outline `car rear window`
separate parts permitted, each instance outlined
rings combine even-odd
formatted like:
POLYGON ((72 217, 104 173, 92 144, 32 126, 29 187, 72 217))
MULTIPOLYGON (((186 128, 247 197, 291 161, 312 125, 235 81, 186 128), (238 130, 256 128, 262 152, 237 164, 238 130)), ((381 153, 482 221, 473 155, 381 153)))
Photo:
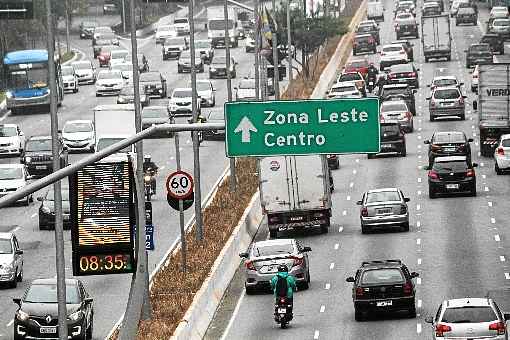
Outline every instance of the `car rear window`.
POLYGON ((450 133, 438 133, 434 135, 433 142, 436 143, 461 143, 465 142, 465 137, 463 133, 461 132, 454 132, 450 133))
POLYGON ((390 52, 390 53, 393 52, 398 52, 402 50, 404 48, 401 46, 388 46, 383 48, 383 52, 387 53, 390 52))
POLYGON ((455 172, 465 172, 467 169, 467 165, 466 161, 452 161, 448 162, 435 162, 433 166, 434 171, 435 170, 448 171, 455 172))
POLYGON ((381 135, 390 136, 395 136, 399 135, 400 129, 398 124, 393 124, 389 125, 381 125, 380 132, 381 130, 381 135))
POLYGON ((9 239, 0 239, 0 254, 10 254, 12 253, 12 249, 11 240, 9 239))
POLYGON ((351 61, 353 62, 349 62, 347 65, 348 68, 357 68, 368 67, 368 62, 366 61, 351 61))
POLYGON ((348 92, 357 91, 357 89, 355 85, 347 85, 345 86, 339 86, 333 87, 331 88, 331 92, 335 93, 335 92, 339 93, 340 92, 348 92))
POLYGON ((347 74, 342 74, 339 79, 339 82, 350 81, 355 81, 362 80, 362 78, 356 73, 345 73, 347 74))
POLYGON ((373 285, 378 284, 383 285, 397 283, 401 283, 404 281, 404 277, 399 269, 385 268, 386 269, 381 269, 367 270, 363 273, 361 281, 362 284, 373 285))
POLYGON ((407 106, 405 103, 399 102, 385 102, 381 105, 380 112, 402 111, 407 111, 407 106))
POLYGON ((502 144, 503 147, 510 147, 510 139, 503 139, 501 144, 502 144))
POLYGON ((281 254, 289 254, 294 252, 294 248, 292 244, 275 244, 277 245, 271 244, 273 245, 256 245, 253 250, 253 254, 256 256, 265 256, 281 254))
POLYGON ((510 26, 510 19, 496 19, 498 20, 494 20, 493 23, 494 26, 510 26))
POLYGON ((369 36, 356 36, 355 39, 358 42, 368 42, 370 38, 369 36))
POLYGON ((490 306, 485 306, 478 306, 474 307, 467 307, 451 308, 447 308, 444 313, 441 321, 445 323, 475 323, 488 322, 493 321, 498 319, 495 313, 490 306))
POLYGON ((434 98, 437 99, 455 99, 460 97, 460 94, 458 90, 456 89, 441 89, 443 90, 438 90, 434 92, 434 98))
POLYGON ((394 65, 390 67, 390 73, 395 73, 410 72, 414 72, 413 67, 409 64, 397 64, 399 65, 394 65))
POLYGON ((401 201, 400 196, 398 192, 396 191, 381 191, 377 192, 368 192, 366 202, 369 203, 381 202, 392 201, 401 201))
POLYGON ((406 88, 384 88, 383 91, 383 96, 398 95, 403 95, 408 96, 409 94, 406 88))
POLYGON ((490 51, 490 49, 489 45, 473 45, 469 47, 469 51, 472 52, 481 52, 490 51))
POLYGON ((446 86, 457 85, 457 81, 454 79, 448 78, 444 78, 442 79, 438 79, 434 81, 434 85, 437 86, 441 87, 442 86, 446 86))

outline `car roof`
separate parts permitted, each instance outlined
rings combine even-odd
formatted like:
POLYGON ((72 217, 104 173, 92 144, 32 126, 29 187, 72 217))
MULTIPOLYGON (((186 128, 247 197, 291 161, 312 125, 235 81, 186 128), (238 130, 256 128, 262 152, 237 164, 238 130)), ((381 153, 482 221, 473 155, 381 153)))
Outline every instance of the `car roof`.
MULTIPOLYGON (((55 278, 46 278, 42 279, 37 279, 33 280, 31 284, 34 285, 57 284, 57 279, 55 278)), ((64 281, 66 281, 66 285, 77 285, 79 281, 80 280, 72 278, 68 278, 64 281)))
POLYGON ((465 161, 467 160, 466 156, 439 156, 434 158, 434 162, 446 162, 461 161, 465 161))
POLYGON ((366 268, 376 268, 399 267, 403 264, 401 260, 397 259, 388 259, 386 260, 377 260, 363 261, 361 265, 361 267, 366 268))
POLYGON ((8 163, 4 164, 0 164, 0 168, 6 168, 4 169, 11 168, 24 168, 25 166, 24 164, 18 163, 8 163))
POLYGON ((38 136, 32 136, 28 138, 31 140, 51 140, 52 138, 52 137, 47 135, 43 136, 45 135, 42 135, 38 136))
POLYGON ((88 123, 92 123, 92 120, 89 120, 83 119, 81 120, 70 120, 65 122, 65 124, 75 124, 88 123))
POLYGON ((275 245, 281 245, 294 244, 294 239, 274 239, 272 240, 265 240, 254 243, 253 247, 257 246, 258 247, 268 246, 275 245))
POLYGON ((0 124, 0 127, 16 127, 19 125, 17 124, 10 123, 6 123, 4 124, 0 124))
POLYGON ((0 232, 0 239, 10 239, 15 235, 12 232, 0 232))
POLYGON ((407 84, 387 84, 383 86, 383 89, 391 89, 398 88, 405 89, 409 88, 409 85, 407 84))
POLYGON ((454 299, 445 300, 447 308, 458 308, 463 307, 490 306, 490 300, 487 298, 458 298, 454 299))
POLYGON ((399 189, 392 187, 394 188, 381 188, 368 190, 367 193, 380 192, 382 192, 397 191, 398 193, 399 189))

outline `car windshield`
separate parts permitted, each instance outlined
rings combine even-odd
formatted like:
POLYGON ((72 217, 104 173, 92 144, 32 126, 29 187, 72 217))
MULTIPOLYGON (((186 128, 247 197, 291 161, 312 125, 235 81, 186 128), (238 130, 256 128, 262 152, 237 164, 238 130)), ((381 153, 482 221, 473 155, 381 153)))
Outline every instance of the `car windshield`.
POLYGON ((16 127, 12 126, 0 126, 0 137, 12 137, 17 135, 17 131, 16 127))
POLYGON ((23 177, 23 173, 22 169, 17 167, 13 168, 5 168, 1 167, 0 170, 0 180, 7 180, 22 179, 23 177))
MULTIPOLYGON (((120 142, 124 140, 124 138, 100 138, 98 142, 96 147, 96 151, 100 151, 116 143, 120 142)), ((121 153, 127 153, 131 151, 129 146, 126 147, 116 152, 121 153)))
POLYGON ((396 283, 401 283, 405 280, 400 270, 397 269, 387 268, 384 269, 378 269, 368 270, 364 271, 361 281, 362 284, 371 285, 384 285, 396 283))
POLYGON ((158 32, 161 31, 166 31, 173 30, 173 26, 169 25, 162 25, 164 26, 159 26, 157 30, 158 32))
MULTIPOLYGON (((57 284, 33 284, 29 289, 26 294, 24 298, 23 302, 36 303, 57 303, 57 284)), ((77 286, 73 285, 66 285, 66 304, 79 304, 81 301, 78 292, 77 286)))
POLYGON ((400 196, 398 192, 393 190, 394 191, 383 191, 369 192, 367 195, 366 203, 384 202, 391 201, 401 201, 400 196))
POLYGON ((469 47, 469 51, 472 52, 489 52, 490 50, 488 45, 473 45, 469 47))
POLYGON ((63 76, 73 75, 74 74, 74 70, 72 66, 67 66, 69 67, 63 66, 61 68, 61 72, 63 76))
POLYGON ((398 111, 407 111, 407 106, 405 103, 401 102, 384 102, 381 106, 380 111, 381 113, 385 112, 398 111))
POLYGON ((185 23, 184 24, 188 23, 188 19, 184 18, 176 18, 175 20, 174 18, 174 23, 177 24, 181 24, 185 23))
POLYGON ((36 139, 34 140, 30 140, 26 143, 25 150, 26 151, 51 151, 52 149, 52 143, 51 139, 36 139))
POLYGON ((460 94, 458 90, 456 89, 441 89, 443 90, 438 90, 434 92, 434 98, 437 99, 455 99, 460 97, 460 94))
POLYGON ((510 19, 498 19, 493 21, 493 26, 510 26, 510 19))
POLYGON ((335 92, 339 93, 344 92, 349 92, 356 91, 357 89, 355 85, 347 85, 345 86, 336 86, 331 88, 331 92, 335 92))
POLYGON ((10 239, 0 239, 0 254, 12 254, 12 245, 10 239))
POLYGON ((383 92, 383 96, 397 95, 408 96, 408 92, 407 92, 406 88, 384 88, 383 92))
POLYGON ((92 127, 91 123, 85 122, 72 122, 74 123, 65 124, 63 130, 64 133, 71 133, 84 132, 88 132, 92 131, 92 127))
POLYGON ((86 22, 82 22, 82 26, 85 27, 89 28, 92 27, 96 27, 97 25, 97 23, 95 22, 90 22, 84 21, 86 22))
POLYGON ((436 86, 440 87, 441 86, 446 86, 457 85, 457 83, 456 79, 450 78, 441 78, 443 79, 438 79, 434 80, 433 84, 436 86))
POLYGON ((387 125, 381 125, 380 129, 381 135, 386 136, 395 136, 399 135, 400 129, 398 124, 389 124, 387 125))
POLYGON ((132 64, 124 63, 120 64, 117 64, 112 67, 112 69, 122 71, 132 71, 133 69, 133 68, 132 64))
POLYGON ((219 64, 226 65, 226 57, 222 56, 215 56, 212 61, 213 64, 219 64))
POLYGON ((407 20, 414 19, 414 16, 412 14, 408 13, 402 13, 398 15, 397 19, 400 20, 407 20))
POLYGON ((353 61, 349 63, 348 63, 346 67, 349 68, 357 68, 368 67, 368 62, 366 61, 353 61))
POLYGON ((372 26, 359 26, 357 31, 360 32, 369 32, 373 30, 372 26))
POLYGON ((76 62, 71 64, 76 69, 92 69, 92 67, 90 63, 88 62, 76 62))
MULTIPOLYGON (((197 81, 196 84, 197 91, 207 91, 211 90, 211 84, 207 81, 197 81)), ((187 85, 191 87, 191 83, 190 83, 187 85)))
POLYGON ((245 79, 240 82, 239 87, 241 89, 255 89, 255 80, 253 79, 245 79))
POLYGON ((435 134, 433 139, 433 143, 464 143, 466 140, 465 135, 461 132, 452 132, 450 133, 439 133, 435 134))
POLYGON ((503 147, 510 147, 510 139, 503 139, 501 143, 503 147))
POLYGON ((293 253, 294 249, 292 244, 275 244, 277 245, 272 244, 268 245, 256 245, 253 250, 253 254, 258 257, 261 256, 266 256, 280 254, 289 254, 293 253))
POLYGON ((495 313, 490 306, 468 306, 470 307, 447 308, 444 313, 441 322, 448 323, 475 323, 490 322, 499 319, 495 313))
POLYGON ((165 108, 155 108, 147 107, 142 110, 142 118, 168 118, 168 114, 165 108))
POLYGON ((356 36, 355 39, 358 42, 367 42, 370 38, 370 36, 356 36))
POLYGON ((103 71, 98 73, 97 79, 101 80, 106 79, 118 79, 123 77, 119 71, 113 72, 107 71, 103 71))
POLYGON ((184 90, 175 90, 172 95, 173 98, 188 98, 192 96, 192 91, 191 89, 188 89, 184 90))
POLYGON ((165 39, 164 44, 165 45, 180 45, 184 46, 185 45, 184 41, 180 38, 168 38, 170 39, 165 39))
POLYGON ((147 73, 142 73, 140 76, 140 81, 160 81, 160 74, 155 72, 145 72, 147 73))
POLYGON ((95 34, 99 33, 103 34, 101 33, 111 33, 112 31, 113 30, 109 27, 108 27, 102 26, 104 27, 96 27, 94 31, 95 34))
POLYGON ((402 46, 387 46, 389 47, 384 47, 383 50, 384 53, 391 53, 398 52, 402 51, 402 46))
POLYGON ((466 161, 451 161, 445 162, 439 161, 441 162, 435 162, 433 166, 434 171, 435 170, 445 171, 458 172, 464 172, 468 169, 466 161))
MULTIPOLYGON (((69 188, 67 187, 62 187, 61 190, 62 200, 65 201, 69 201, 69 188)), ((54 201, 54 195, 53 186, 48 192, 46 198, 47 201, 54 201)))
POLYGON ((199 41, 195 41, 194 44, 195 48, 210 48, 211 45, 209 41, 205 40, 197 40, 199 41))
POLYGON ((361 76, 356 73, 345 73, 341 75, 338 81, 340 82, 349 81, 355 81, 362 80, 361 76))

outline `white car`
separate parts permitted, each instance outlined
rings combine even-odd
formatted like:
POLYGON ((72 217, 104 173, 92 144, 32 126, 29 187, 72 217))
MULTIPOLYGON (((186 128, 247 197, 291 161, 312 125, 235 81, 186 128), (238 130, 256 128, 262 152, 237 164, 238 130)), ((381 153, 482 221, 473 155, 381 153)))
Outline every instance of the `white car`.
POLYGON ((510 134, 503 134, 500 138, 496 148, 494 152, 495 166, 495 170, 498 175, 500 175, 510 170, 510 134))
POLYGON ((388 45, 384 45, 381 50, 380 55, 380 70, 383 71, 387 67, 391 66, 391 65, 407 63, 409 62, 409 58, 407 52, 402 44, 390 44, 388 45))
POLYGON ((475 93, 479 92, 478 91, 479 77, 479 67, 480 66, 476 65, 472 73, 471 78, 471 91, 475 93))
MULTIPOLYGON (((13 164, 0 164, 0 198, 14 192, 17 190, 26 186, 31 178, 24 164, 11 163, 13 164)), ((17 201, 21 201, 28 206, 33 200, 33 196, 31 194, 26 197, 20 199, 17 201)))
POLYGON ((81 61, 76 61, 71 63, 71 65, 75 70, 75 72, 78 78, 78 82, 81 83, 85 83, 94 84, 96 80, 95 69, 91 61, 87 60, 79 60, 81 61))
POLYGON ((15 235, 11 232, 3 233, 0 233, 0 282, 8 282, 13 289, 17 286, 17 283, 23 281, 23 250, 21 250, 19 243, 15 235))
POLYGON ((491 9, 490 14, 490 18, 508 18, 509 16, 509 12, 507 7, 503 6, 495 6, 491 9))
POLYGON ((256 99, 256 92, 255 79, 242 79, 239 84, 235 89, 236 89, 236 93, 235 100, 238 101, 252 101, 256 99))
POLYGON ((63 144, 67 147, 69 151, 87 151, 94 152, 95 142, 95 133, 94 126, 91 120, 72 120, 66 122, 62 130, 62 138, 63 144))
POLYGON ((133 71, 133 67, 131 63, 129 62, 125 62, 123 63, 118 63, 114 64, 111 68, 112 71, 117 71, 121 72, 123 78, 125 79, 126 83, 132 83, 133 71))
MULTIPOLYGON (((188 115, 192 115, 193 111, 192 110, 192 88, 175 88, 173 91, 168 104, 168 109, 170 113, 175 115, 179 114, 188 115)), ((199 114, 200 112, 201 102, 201 98, 199 96, 197 99, 197 107, 199 114)))
POLYGON ((114 34, 114 33, 111 27, 105 26, 99 26, 94 28, 93 39, 94 41, 100 39, 102 35, 110 35, 114 34))
POLYGON ((124 86, 125 82, 123 77, 121 71, 106 70, 102 70, 97 74, 96 89, 96 96, 107 95, 117 95, 124 86))
POLYGON ((450 12, 450 16, 452 17, 456 16, 457 13, 461 3, 469 3, 469 0, 454 0, 452 4, 451 3, 450 12))
POLYGON ((178 35, 173 25, 163 25, 158 27, 156 32, 155 34, 155 38, 156 44, 162 43, 166 38, 178 37, 176 36, 178 35))
MULTIPOLYGON (((214 107, 215 105, 215 91, 216 91, 211 81, 206 79, 197 79, 196 82, 197 93, 198 95, 201 99, 201 106, 204 107, 214 107)), ((188 82, 188 85, 191 89, 191 82, 188 82)))
POLYGON ((71 91, 74 93, 79 92, 78 77, 73 66, 61 66, 61 69, 62 79, 64 87, 64 91, 71 91))
POLYGON ((333 84, 328 93, 326 98, 362 98, 362 95, 355 82, 338 82, 333 84))
POLYGON ((428 85, 431 89, 432 90, 437 87, 454 86, 458 87, 460 89, 463 84, 464 86, 464 83, 458 81, 457 77, 453 75, 444 75, 442 76, 435 76, 432 81, 433 82, 429 85, 428 85))
POLYGON ((19 126, 16 124, 0 124, 0 155, 21 155, 25 142, 25 137, 19 126))
POLYGON ((182 17, 180 18, 176 18, 174 19, 174 23, 175 31, 176 29, 178 35, 189 35, 190 33, 190 25, 188 19, 189 18, 182 17))
POLYGON ((131 63, 131 60, 130 55, 128 50, 124 49, 115 49, 117 50, 112 50, 110 54, 109 64, 110 68, 113 64, 118 63, 122 63, 127 62, 131 63))

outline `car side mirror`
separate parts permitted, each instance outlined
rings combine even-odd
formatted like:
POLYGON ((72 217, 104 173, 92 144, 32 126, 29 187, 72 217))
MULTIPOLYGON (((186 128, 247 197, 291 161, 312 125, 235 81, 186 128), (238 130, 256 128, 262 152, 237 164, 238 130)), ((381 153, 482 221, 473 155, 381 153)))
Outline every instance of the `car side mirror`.
POLYGON ((506 321, 510 321, 510 312, 505 312, 504 314, 503 312, 504 320, 506 321))
POLYGON ((473 168, 478 167, 478 163, 474 162, 473 164, 472 162, 472 166, 473 168))
POLYGON ((362 200, 359 200, 355 203, 358 205, 362 205, 362 200))
POLYGON ((465 95, 461 96, 465 99, 468 97, 465 95))
POLYGON ((23 255, 24 252, 22 252, 24 251, 19 249, 15 251, 15 254, 18 255, 23 255))
POLYGON ((410 276, 412 277, 410 278, 414 278, 419 277, 419 273, 415 272, 411 272, 410 276))
POLYGON ((249 256, 248 252, 243 252, 238 255, 242 258, 249 258, 249 256))
POLYGON ((426 97, 426 100, 431 100, 431 97, 426 97))
POLYGON ((430 140, 424 140, 424 142, 422 143, 426 144, 430 144, 431 143, 430 140))
POLYGON ((410 198, 409 197, 405 197, 404 200, 406 202, 410 202, 410 198))
POLYGON ((308 252, 312 251, 311 247, 307 246, 303 247, 302 253, 303 252, 308 252))
POLYGON ((426 323, 430 323, 431 324, 433 323, 433 319, 432 316, 426 316, 424 320, 426 323))
POLYGON ((464 84, 464 82, 460 82, 460 84, 458 85, 463 86, 464 84))
POLYGON ((469 142, 473 142, 473 138, 469 138, 468 141, 469 142))
POLYGON ((346 282, 349 282, 354 283, 355 281, 354 277, 348 277, 347 279, 346 277, 346 282))
POLYGON ((37 197, 37 201, 43 202, 41 201, 43 201, 43 197, 37 197))

